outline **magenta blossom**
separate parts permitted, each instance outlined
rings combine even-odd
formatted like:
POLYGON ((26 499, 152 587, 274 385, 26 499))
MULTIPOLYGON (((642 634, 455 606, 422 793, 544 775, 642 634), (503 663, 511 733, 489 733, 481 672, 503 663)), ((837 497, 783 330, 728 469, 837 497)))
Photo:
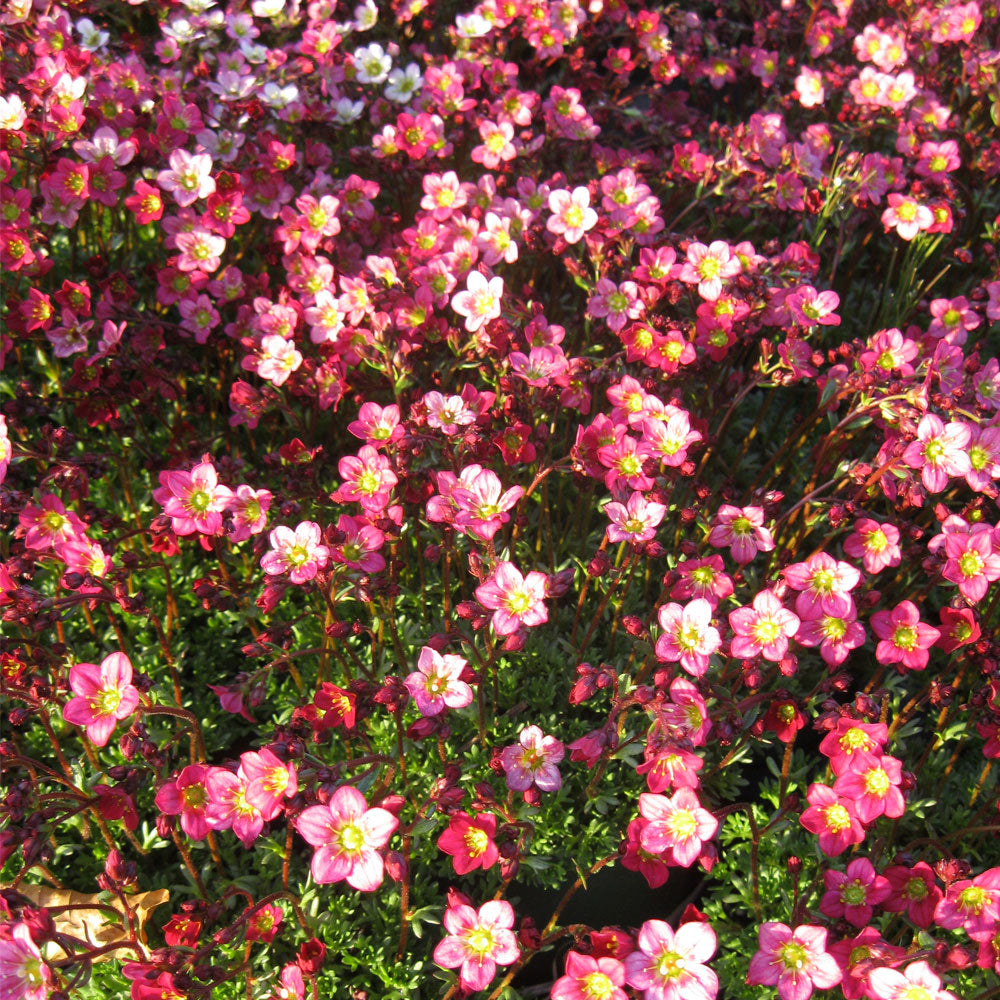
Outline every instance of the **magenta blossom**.
POLYGON ((770 531, 763 527, 764 511, 759 507, 738 508, 731 505, 725 504, 720 507, 707 540, 709 544, 717 548, 729 546, 731 555, 737 563, 744 564, 751 562, 758 552, 767 552, 773 550, 774 544, 770 531))
POLYGON ((105 746, 118 722, 134 713, 139 703, 139 692, 132 684, 132 666, 125 653, 117 652, 107 656, 99 666, 89 663, 80 663, 73 666, 70 672, 70 686, 75 695, 63 708, 63 717, 72 724, 86 727, 87 737, 98 747, 105 746))
POLYGON ((703 598, 696 598, 684 606, 673 603, 665 605, 659 609, 658 620, 662 630, 655 647, 657 658, 665 662, 679 662, 682 668, 694 676, 701 677, 708 670, 709 656, 719 648, 721 640, 718 630, 711 625, 713 609, 710 603, 703 598))
POLYGON ((649 541, 654 538, 657 526, 661 521, 666 512, 666 505, 649 501, 643 493, 633 492, 625 504, 614 501, 608 503, 603 510, 611 523, 607 529, 608 541, 612 543, 627 541, 635 545, 649 541))
POLYGON ((565 961, 565 974, 553 984, 550 994, 551 1000, 627 1000, 626 994, 621 988, 625 983, 625 969, 621 961, 609 956, 594 957, 571 951, 567 953, 565 961))
POLYGON ((921 960, 910 964, 902 971, 890 968, 877 968, 870 973, 868 979, 868 996, 874 1000, 958 1000, 955 994, 941 988, 941 980, 931 969, 926 961, 921 960))
POLYGON ((206 783, 209 768, 196 764, 184 767, 176 779, 162 786, 156 794, 155 803, 158 809, 165 815, 180 815, 180 822, 183 832, 193 840, 203 840, 211 829, 207 819, 207 809, 208 797, 206 783))
POLYGON ((434 962, 443 968, 459 968, 459 984, 466 990, 477 991, 484 989, 492 982, 498 965, 505 966, 513 964, 521 954, 513 929, 515 916, 508 901, 492 900, 485 903, 477 910, 465 903, 450 906, 445 912, 443 921, 447 936, 438 943, 433 954, 434 962))
POLYGON ((922 483, 929 493, 940 493, 946 488, 949 477, 965 477, 972 468, 967 450, 971 439, 971 428, 964 423, 953 421, 945 425, 940 418, 932 414, 926 414, 918 425, 917 438, 904 450, 903 461, 912 468, 920 470, 922 483))
POLYGON ((44 1000, 49 995, 52 974, 31 934, 27 922, 15 923, 8 935, 0 941, 0 996, 14 1000, 44 1000))
POLYGON ((340 786, 327 804, 308 807, 297 817, 296 827, 305 840, 317 849, 311 863, 311 871, 316 883, 330 883, 345 880, 354 888, 364 892, 375 891, 384 879, 384 862, 379 850, 385 846, 398 824, 397 818, 387 810, 377 807, 369 809, 363 795, 351 786, 340 786))
POLYGON ((211 536, 222 533, 222 514, 231 504, 234 498, 231 489, 219 484, 217 473, 211 462, 205 461, 195 466, 190 472, 179 470, 168 470, 159 474, 161 486, 153 492, 153 498, 162 505, 164 513, 172 519, 171 526, 175 534, 183 536, 198 533, 211 536))
POLYGON ((923 670, 928 664, 929 650, 941 635, 939 630, 920 621, 918 608, 911 601, 903 601, 891 611, 879 611, 871 617, 871 626, 879 640, 876 649, 876 659, 883 664, 900 664, 899 673, 908 670, 923 670))

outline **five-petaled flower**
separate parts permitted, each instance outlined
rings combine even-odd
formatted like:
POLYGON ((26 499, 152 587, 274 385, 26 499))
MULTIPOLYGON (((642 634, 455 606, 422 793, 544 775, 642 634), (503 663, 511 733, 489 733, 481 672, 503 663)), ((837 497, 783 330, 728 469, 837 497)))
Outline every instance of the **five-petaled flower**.
POLYGON ((307 807, 294 823, 305 840, 316 848, 311 864, 311 871, 316 883, 330 883, 346 880, 350 886, 361 891, 373 891, 381 885, 384 875, 384 860, 379 850, 385 846, 398 825, 398 820, 390 811, 379 807, 369 808, 363 795, 352 786, 341 786, 333 794, 327 804, 307 807))
POLYGON ((781 922, 766 922, 759 929, 759 950, 751 960, 746 982, 751 985, 777 986, 779 1000, 808 1000, 815 988, 828 989, 841 982, 843 974, 835 959, 826 950, 827 932, 825 928, 811 925, 801 925, 793 930, 781 922))
POLYGON ((139 701, 139 691, 131 684, 133 673, 131 662, 124 653, 116 652, 105 657, 101 664, 79 663, 72 667, 70 673, 70 686, 75 695, 63 708, 63 717, 72 724, 86 727, 87 738, 98 747, 105 746, 118 722, 130 716, 137 708, 139 701))
POLYGON ((447 935, 438 943, 433 954, 435 963, 445 968, 459 968, 459 984, 468 991, 478 991, 486 988, 496 975, 497 966, 507 966, 513 964, 521 954, 513 930, 514 912, 510 904, 502 900, 492 900, 483 904, 478 911, 466 902, 450 906, 444 914, 443 922, 447 935))

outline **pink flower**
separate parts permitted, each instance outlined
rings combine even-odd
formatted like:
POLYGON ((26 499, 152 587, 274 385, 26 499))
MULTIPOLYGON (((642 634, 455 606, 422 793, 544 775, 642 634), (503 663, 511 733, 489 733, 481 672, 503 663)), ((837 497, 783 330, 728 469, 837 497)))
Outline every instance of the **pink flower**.
POLYGON ((702 676, 708 669, 709 657, 722 644, 718 630, 710 624, 713 610, 708 601, 702 598, 697 598, 684 606, 671 603, 660 608, 658 618, 662 631, 655 648, 657 658, 665 662, 679 662, 682 668, 696 677, 702 676))
POLYGON ((454 527, 463 529, 478 539, 486 541, 490 540, 502 526, 510 520, 509 512, 524 494, 523 487, 515 486, 502 492, 502 484, 495 473, 485 468, 468 475, 463 469, 459 482, 450 494, 457 508, 454 515, 454 527))
POLYGON ((884 664, 900 663, 902 670, 922 670, 927 666, 930 648, 940 636, 939 630, 920 621, 918 608, 911 601, 903 601, 891 611, 881 611, 874 614, 871 619, 872 629, 880 640, 876 647, 876 659, 884 664))
POLYGON ((492 900, 483 904, 478 911, 463 902, 450 906, 444 914, 443 923, 448 934, 437 945, 433 954, 434 962, 443 968, 459 968, 459 981, 462 988, 473 992, 485 989, 495 977, 497 966, 512 965, 521 953, 512 930, 515 918, 513 908, 506 901, 492 900))
POLYGON ((751 960, 746 982, 750 985, 776 986, 780 1000, 807 1000, 816 988, 829 989, 841 982, 843 974, 835 960, 826 950, 827 931, 823 928, 811 925, 801 925, 794 930, 782 923, 766 922, 759 929, 759 950, 751 960))
POLYGON ((720 602, 731 595, 734 589, 732 580, 723 570, 723 562, 720 556, 715 555, 699 560, 686 560, 678 564, 676 568, 679 578, 669 594, 673 599, 687 600, 694 597, 706 599, 714 610, 720 602))
POLYGON ((331 556, 334 561, 359 571, 370 574, 379 572, 385 568, 385 559, 378 551, 385 542, 385 534, 361 518, 355 518, 348 515, 340 515, 337 524, 337 534, 343 539, 331 548, 331 556))
POLYGON ((424 394, 422 402, 427 414, 427 426, 441 430, 447 436, 455 435, 461 428, 476 423, 476 414, 460 395, 445 396, 435 390, 424 394))
POLYGON ((297 774, 293 763, 283 761, 271 750, 265 747, 259 752, 247 751, 240 756, 240 770, 247 778, 246 801, 260 812, 265 821, 269 821, 277 816, 281 811, 281 799, 291 798, 298 792, 298 783, 297 774))
POLYGON ((951 991, 941 989, 941 980, 931 969, 926 961, 911 962, 902 973, 898 969, 878 968, 870 973, 868 979, 868 996, 873 1000, 910 1000, 915 997, 921 1000, 959 1000, 951 991))
POLYGON ((861 843, 866 836, 860 821, 852 809, 850 800, 844 800, 831 788, 820 783, 812 783, 807 792, 808 808, 801 814, 800 821, 804 828, 817 835, 820 848, 824 853, 832 857, 840 854, 850 846, 861 843))
POLYGON ((546 622, 548 618, 547 610, 543 602, 546 592, 547 581, 545 574, 535 571, 530 572, 524 577, 511 562, 500 562, 491 577, 475 590, 476 599, 483 607, 494 611, 492 622, 494 630, 498 636, 510 635, 523 625, 531 627, 546 622))
POLYGON ((931 210, 911 196, 905 196, 898 193, 889 193, 888 198, 888 208, 883 211, 881 219, 886 231, 894 227, 900 238, 906 241, 912 240, 919 232, 930 228, 934 222, 934 216, 931 210))
POLYGON ((164 513, 172 519, 171 526, 176 535, 189 535, 197 532, 209 536, 222 534, 222 515, 232 502, 234 493, 227 487, 219 484, 217 472, 211 462, 202 461, 189 472, 178 470, 168 470, 159 474, 160 487, 153 491, 153 498, 162 505, 164 513))
POLYGON ((694 921, 682 924, 675 931, 664 921, 655 919, 644 922, 637 937, 637 949, 626 956, 624 964, 627 984, 642 992, 643 1000, 714 1000, 718 991, 718 980, 716 974, 704 964, 713 956, 717 945, 716 934, 708 922, 694 921))
POLYGON ((866 858, 857 858, 849 863, 845 873, 830 869, 824 873, 825 891, 819 905, 820 912, 835 919, 842 918, 857 927, 865 927, 872 918, 875 906, 885 901, 892 892, 887 878, 877 874, 871 862, 866 858))
POLYGON ((327 804, 308 807, 297 818, 296 827, 305 840, 317 849, 311 863, 311 872, 316 882, 322 884, 346 880, 353 888, 367 892, 376 890, 384 879, 384 861, 378 850, 385 846, 398 824, 397 818, 387 810, 377 807, 369 809, 363 795, 351 786, 340 786, 327 804))
POLYGON ((377 448, 381 448, 392 442, 398 441, 404 434, 404 430, 400 423, 400 408, 394 404, 382 407, 373 402, 365 402, 360 408, 357 419, 349 424, 347 428, 351 434, 364 440, 366 444, 377 448))
POLYGON ((702 852, 702 844, 714 836, 718 828, 718 820, 709 812, 702 807, 696 794, 689 788, 679 788, 671 798, 654 793, 641 793, 639 797, 640 814, 649 822, 641 834, 640 841, 642 848, 652 854, 670 853, 669 862, 681 867, 690 867, 702 852))
POLYGON ((33 940, 27 923, 19 922, 13 925, 8 938, 0 939, 0 995, 11 1000, 44 1000, 49 995, 52 976, 50 969, 42 958, 40 950, 33 940))
POLYGON ((921 470, 921 480, 929 493, 937 493, 946 489, 949 477, 964 477, 970 470, 970 460, 966 449, 970 443, 971 433, 970 427, 960 422, 952 421, 945 425, 940 418, 932 414, 927 414, 919 421, 917 438, 904 451, 903 460, 909 467, 921 470))
POLYGON ((600 278, 588 303, 588 313, 592 316, 606 318, 607 325, 612 331, 620 332, 629 319, 636 319, 642 314, 643 308, 639 295, 638 285, 631 281, 624 281, 619 285, 606 278, 600 278))
POLYGON ((473 692, 469 685, 459 678, 467 663, 463 658, 455 655, 441 654, 426 645, 421 651, 418 661, 418 670, 408 675, 403 682, 415 701, 422 716, 427 717, 438 715, 446 708, 457 709, 469 705, 473 699, 473 692))
POLYGON ((338 471, 344 482, 340 489, 330 498, 339 501, 357 501, 368 514, 381 514, 389 502, 389 495, 399 478, 391 471, 389 459, 377 452, 375 448, 364 444, 359 450, 357 456, 345 456, 338 462, 338 471))
POLYGON ((492 813, 484 812, 474 817, 460 810, 450 817, 448 828, 438 837, 437 845, 442 851, 452 857, 455 870, 458 875, 465 875, 477 868, 488 869, 499 859, 498 849, 493 839, 496 833, 497 819, 492 813))
POLYGON ((796 639, 802 646, 813 647, 818 646, 820 655, 830 668, 839 667, 846 659, 852 650, 864 645, 866 635, 865 630, 856 619, 856 614, 852 611, 850 615, 842 617, 823 615, 817 618, 802 620, 796 634, 796 639))
POLYGON ((208 798, 205 784, 208 773, 208 767, 196 764, 184 767, 175 780, 163 785, 156 794, 155 803, 158 809, 165 815, 180 815, 180 822, 183 832, 193 840, 201 840, 205 838, 210 828, 206 813, 208 798))
POLYGON ((860 571, 844 562, 835 560, 824 552, 818 552, 804 561, 789 566, 782 572, 789 587, 801 592, 796 597, 795 609, 798 615, 811 619, 826 615, 836 618, 848 617, 855 610, 850 591, 860 583, 860 571))
POLYGON ((848 769, 837 777, 833 787, 835 792, 843 798, 852 802, 856 815, 862 823, 868 824, 883 815, 896 820, 905 813, 905 801, 899 786, 902 780, 901 761, 888 755, 883 755, 858 770, 848 769))
POLYGON ((452 308, 460 315, 465 317, 465 329, 470 332, 478 331, 484 324, 501 315, 501 302, 504 290, 504 283, 502 277, 495 277, 488 279, 476 269, 469 273, 465 290, 457 293, 452 299, 452 308))
POLYGON ((835 729, 824 737, 819 746, 820 751, 830 759, 830 765, 834 775, 838 776, 849 770, 862 771, 877 761, 888 738, 888 727, 881 723, 873 724, 858 722, 850 718, 841 717, 838 721, 835 729))
POLYGON ((961 927, 971 939, 979 942, 991 940, 1000 929, 1000 868, 994 867, 971 880, 961 880, 950 885, 944 898, 939 901, 935 909, 934 920, 939 927, 950 930, 961 927))
POLYGON ((990 583, 1000 578, 1000 553, 993 552, 991 532, 987 530, 967 533, 950 533, 945 536, 944 545, 947 561, 942 571, 942 577, 957 584, 961 594, 972 605, 985 598, 990 583))
POLYGON ((292 583, 301 584, 313 579, 319 570, 327 565, 329 554, 328 547, 320 543, 322 529, 314 522, 306 521, 300 523, 294 531, 286 526, 279 526, 272 530, 269 536, 271 548, 261 559, 261 566, 267 574, 273 576, 287 572, 292 583))
POLYGON ((555 736, 546 736, 539 727, 533 725, 522 728, 518 743, 505 747, 501 755, 501 762, 505 772, 508 787, 515 791, 527 791, 533 784, 542 791, 557 791, 562 785, 561 775, 556 765, 563 759, 565 752, 563 744, 555 736))
POLYGON ((618 959, 608 956, 595 957, 571 951, 566 954, 564 975, 553 984, 550 994, 551 1000, 627 1000, 625 992, 621 988, 625 982, 625 967, 618 959))
POLYGON ((222 767, 210 767, 205 781, 208 798, 207 815, 209 826, 214 830, 232 830, 248 850, 262 831, 265 821, 262 813, 247 797, 249 781, 241 766, 236 773, 222 767))
MULTIPOLYGON (((47 494, 41 497, 40 505, 28 505, 20 512, 19 521, 21 528, 26 530, 24 541, 27 548, 39 551, 46 551, 61 543, 85 537, 87 525, 74 513, 68 510, 54 494, 47 494)), ((9 454, 9 439, 6 447, 9 454)))
POLYGON ((247 485, 240 485, 233 494, 229 507, 232 518, 232 525, 228 533, 229 540, 235 543, 245 540, 263 531, 267 522, 267 515, 273 495, 266 489, 255 490, 247 485))
POLYGON ((627 541, 635 545, 648 541, 655 537, 656 527, 661 521, 666 512, 666 506, 648 500, 643 493, 633 492, 626 504, 614 501, 608 503, 604 508, 604 512, 611 522, 607 529, 608 540, 612 543, 627 541))
POLYGON ((731 654, 738 657, 750 657, 758 655, 777 663, 787 655, 789 637, 794 636, 800 624, 800 619, 784 607, 772 590, 764 590, 755 596, 752 607, 740 607, 729 613, 729 623, 735 634, 731 642, 731 654))
POLYGON ((717 240, 707 246, 698 242, 691 243, 687 252, 687 260, 682 266, 678 277, 683 282, 697 285, 698 294, 706 301, 715 302, 722 293, 722 280, 741 273, 742 264, 725 241, 717 240))
POLYGON ((99 666, 89 663, 80 663, 73 666, 70 672, 70 685, 75 695, 63 708, 63 718, 74 725, 86 727, 87 737, 98 747, 105 746, 118 722, 134 713, 139 703, 139 692, 132 684, 132 666, 125 653, 117 652, 108 655, 99 666))
POLYGON ((216 190, 216 184, 211 175, 212 165, 211 155, 205 154, 191 154, 181 149, 174 149, 169 158, 170 169, 161 171, 157 176, 157 182, 161 188, 171 193, 179 206, 184 207, 191 205, 200 198, 206 198, 216 190))
POLYGON ((845 553, 854 558, 861 558, 864 570, 868 573, 876 573, 888 567, 899 565, 902 557, 899 542, 899 530, 891 524, 881 524, 869 518, 861 518, 855 524, 853 533, 843 543, 845 553))
POLYGON ((741 565, 751 562, 758 552, 767 552, 773 550, 774 544, 770 531, 763 527, 764 510, 759 507, 738 508, 724 503, 719 509, 707 540, 710 545, 718 548, 729 546, 732 557, 741 565))
POLYGON ((936 885, 934 872, 926 862, 918 862, 911 868, 901 865, 890 866, 883 872, 890 885, 890 895, 882 904, 884 910, 891 912, 906 912, 909 919, 920 928, 928 929, 934 923, 936 906, 943 897, 941 890, 936 885))
POLYGON ((597 213, 590 206, 590 195, 586 187, 579 186, 571 192, 564 190, 555 190, 548 195, 548 208, 552 214, 545 224, 548 231, 563 237, 568 244, 575 244, 580 240, 585 232, 591 229, 597 224, 598 218, 597 213))

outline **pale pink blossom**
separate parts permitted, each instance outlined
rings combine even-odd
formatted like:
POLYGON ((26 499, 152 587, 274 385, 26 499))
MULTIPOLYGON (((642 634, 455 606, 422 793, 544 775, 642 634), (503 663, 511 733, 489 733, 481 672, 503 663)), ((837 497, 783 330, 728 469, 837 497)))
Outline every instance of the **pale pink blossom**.
MULTIPOLYGON (((693 921, 682 924, 674 931, 666 921, 654 919, 643 923, 636 940, 637 948, 626 956, 624 964, 627 983, 642 993, 643 1000, 714 1000, 718 992, 718 977, 706 964, 715 952, 717 945, 716 934, 708 922, 693 921)), ((597 1000, 591 995, 583 994, 587 1000, 597 1000)))
POLYGON ((315 882, 322 884, 344 881, 357 890, 367 892, 376 890, 384 879, 384 862, 381 852, 398 826, 398 819, 389 811, 380 807, 369 808, 363 794, 351 786, 341 786, 335 791, 327 804, 308 807, 296 819, 295 826, 304 839, 316 849, 311 862, 311 871, 315 882))
POLYGON ((293 530, 286 526, 279 526, 272 530, 269 536, 271 548, 261 559, 261 566, 267 574, 272 576, 287 573, 292 583, 301 584, 313 579, 318 571, 326 567, 329 557, 329 548, 321 542, 322 533, 319 525, 310 521, 303 521, 293 530))
POLYGON ((590 207, 590 195, 586 187, 579 186, 571 192, 562 189, 551 192, 548 197, 548 208, 552 214, 546 222, 547 231, 563 237, 568 244, 578 243, 585 233, 597 224, 598 218, 596 211, 590 207))
POLYGON ((460 903, 451 906, 445 911, 443 922, 447 935, 437 945, 433 954, 434 963, 444 968, 459 969, 459 982, 464 989, 474 992, 485 989, 493 980, 498 966, 512 965, 521 955, 513 929, 515 917, 511 904, 503 900, 492 900, 483 904, 478 911, 468 904, 460 903))
POLYGON ((833 957, 826 951, 827 933, 826 928, 810 925, 799 925, 794 931, 787 925, 777 922, 766 922, 759 929, 759 949, 750 962, 747 983, 753 985, 776 986, 780 1000, 807 1000, 815 989, 830 989, 841 981, 843 973, 833 957))
POLYGON ((451 302, 453 310, 465 318, 465 329, 470 332, 478 331, 485 323, 500 316, 504 285, 503 279, 499 277, 488 278, 479 271, 473 270, 468 275, 465 290, 456 293, 451 302))
POLYGON ((545 574, 533 570, 525 576, 510 562, 502 561, 496 567, 491 577, 475 590, 476 599, 483 607, 493 611, 492 622, 494 630, 498 636, 510 635, 523 625, 531 627, 548 621, 548 614, 544 603, 547 581, 545 574))
POLYGON ((518 743, 505 747, 501 755, 501 761, 504 768, 508 787, 515 791, 527 791, 533 784, 542 791, 556 791, 562 786, 562 779, 557 764, 563 759, 565 751, 562 743, 554 736, 545 735, 539 727, 531 725, 523 728, 520 734, 518 743))
POLYGON ((474 696, 471 687, 460 678, 468 662, 460 656, 440 653, 426 645, 421 651, 418 660, 418 669, 407 676, 403 682, 415 701, 422 716, 427 717, 438 715, 446 709, 459 709, 471 704, 474 696))

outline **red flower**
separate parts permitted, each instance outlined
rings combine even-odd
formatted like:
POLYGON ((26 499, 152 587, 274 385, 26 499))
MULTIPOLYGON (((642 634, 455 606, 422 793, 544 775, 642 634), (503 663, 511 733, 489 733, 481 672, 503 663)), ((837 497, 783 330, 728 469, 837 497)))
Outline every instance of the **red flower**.
POLYGON ((448 828, 439 836, 437 843, 438 847, 447 854, 452 856, 456 873, 463 876, 476 868, 489 869, 498 859, 498 849, 493 839, 495 835, 497 822, 493 814, 485 812, 473 817, 464 812, 457 812, 451 816, 448 828))

